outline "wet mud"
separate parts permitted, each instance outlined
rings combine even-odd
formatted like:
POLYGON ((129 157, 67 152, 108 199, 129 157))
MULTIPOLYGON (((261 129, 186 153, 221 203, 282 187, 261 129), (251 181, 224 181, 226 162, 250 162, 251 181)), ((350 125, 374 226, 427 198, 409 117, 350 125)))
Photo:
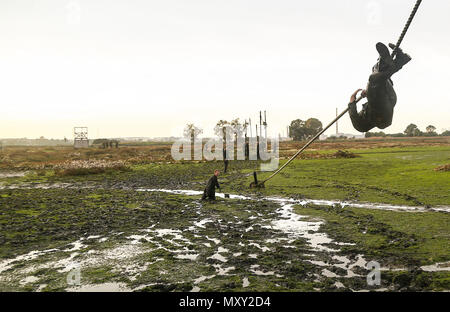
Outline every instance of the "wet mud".
MULTIPOLYGON (((294 206, 328 204, 273 197, 256 199, 248 196, 231 194, 230 199, 224 199, 221 193, 215 203, 200 201, 201 191, 138 188, 134 190, 82 189, 70 188, 26 189, 2 190, 2 204, 6 203, 9 223, 2 223, 0 273, 0 289, 19 291, 268 291, 348 291, 426 289, 431 284, 415 282, 448 271, 445 263, 425 266, 415 266, 415 274, 409 274, 411 263, 400 269, 383 268, 384 279, 381 285, 374 287, 367 286, 367 257, 355 245, 327 234, 327 223, 320 219, 309 218, 295 212, 294 206), (70 283, 68 276, 79 270, 80 285, 70 283), (401 273, 408 275, 406 283, 401 273)), ((380 263, 390 265, 392 261, 386 261, 380 257, 380 263)))

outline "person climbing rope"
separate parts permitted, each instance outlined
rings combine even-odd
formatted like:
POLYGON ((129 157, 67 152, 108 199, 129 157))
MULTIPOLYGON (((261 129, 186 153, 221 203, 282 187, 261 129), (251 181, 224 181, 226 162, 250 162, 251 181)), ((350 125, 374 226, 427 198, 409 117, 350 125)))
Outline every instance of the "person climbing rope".
POLYGON ((376 44, 376 48, 379 54, 379 58, 372 70, 366 90, 358 89, 353 93, 348 104, 351 121, 355 129, 361 132, 366 132, 375 127, 382 129, 386 128, 392 124, 393 112, 397 99, 391 78, 398 71, 411 60, 411 57, 393 44, 389 44, 390 48, 396 51, 396 55, 395 59, 392 58, 387 46, 380 42, 376 44), (363 104, 361 111, 357 113, 356 105, 359 100, 356 100, 357 94, 361 91, 361 98, 367 97, 367 103, 363 104))
POLYGON ((218 176, 220 172, 216 169, 214 172, 214 174, 208 181, 202 197, 202 200, 206 200, 207 198, 211 200, 215 200, 216 199, 215 194, 215 189, 216 187, 220 189, 220 186, 218 182, 218 176))
POLYGON ((256 172, 254 172, 254 182, 250 183, 250 187, 256 187, 260 188, 264 187, 265 183, 281 172, 286 167, 301 153, 307 148, 344 115, 348 112, 355 129, 362 132, 366 132, 375 127, 383 129, 392 124, 393 109, 397 100, 392 81, 391 76, 398 71, 411 60, 410 56, 406 54, 399 48, 420 6, 422 0, 417 0, 397 42, 396 45, 390 44, 390 46, 393 50, 392 55, 389 54, 389 50, 383 43, 378 43, 376 47, 380 55, 378 62, 374 67, 366 90, 359 89, 354 92, 346 109, 314 136, 310 140, 279 168, 268 177, 260 182, 258 182, 256 172), (364 105, 362 110, 359 114, 356 109, 356 104, 364 97, 368 97, 368 102, 364 105), (362 90, 361 94, 357 99, 356 95, 362 90))

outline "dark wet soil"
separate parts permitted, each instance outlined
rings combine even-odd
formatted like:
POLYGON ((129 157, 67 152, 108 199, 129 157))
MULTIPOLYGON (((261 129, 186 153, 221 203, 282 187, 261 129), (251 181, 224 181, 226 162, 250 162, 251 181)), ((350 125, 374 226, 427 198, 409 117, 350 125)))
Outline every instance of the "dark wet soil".
MULTIPOLYGON (((370 251, 356 244, 336 230, 339 224, 317 220, 290 219, 296 214, 282 209, 287 205, 281 201, 263 200, 251 199, 219 199, 215 202, 201 202, 200 196, 140 191, 138 189, 190 189, 202 191, 206 179, 222 162, 200 164, 152 165, 150 169, 70 178, 54 176, 38 182, 24 181, 16 188, 0 188, 0 290, 38 291, 83 290, 93 285, 103 285, 105 290, 150 291, 302 291, 415 290, 442 290, 448 288, 449 272, 424 272, 417 261, 406 254, 403 258, 382 249, 370 251), (381 285, 372 288, 367 285, 366 259, 377 260, 383 265, 402 264, 400 271, 384 271, 381 285), (67 275, 76 267, 80 267, 81 285, 68 284, 67 275), (290 226, 307 227, 300 231, 290 226)), ((358 217, 360 230, 382 235, 393 241, 392 245, 398 249, 413 246, 418 243, 419 238, 395 230, 383 223, 367 218, 358 217)), ((239 188, 244 176, 252 173, 255 163, 236 162, 236 169, 223 179, 230 183, 237 181, 232 188, 239 188)), ((344 211, 348 218, 356 217, 344 211)))

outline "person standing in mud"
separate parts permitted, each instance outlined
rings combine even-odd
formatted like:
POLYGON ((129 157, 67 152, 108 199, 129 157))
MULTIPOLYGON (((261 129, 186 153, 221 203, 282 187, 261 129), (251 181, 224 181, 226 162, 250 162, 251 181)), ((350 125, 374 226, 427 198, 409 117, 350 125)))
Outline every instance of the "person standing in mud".
POLYGON ((208 181, 202 197, 202 201, 203 200, 207 199, 214 200, 216 199, 215 195, 215 191, 216 187, 220 189, 220 186, 218 182, 218 176, 220 172, 216 169, 214 172, 214 174, 208 181))

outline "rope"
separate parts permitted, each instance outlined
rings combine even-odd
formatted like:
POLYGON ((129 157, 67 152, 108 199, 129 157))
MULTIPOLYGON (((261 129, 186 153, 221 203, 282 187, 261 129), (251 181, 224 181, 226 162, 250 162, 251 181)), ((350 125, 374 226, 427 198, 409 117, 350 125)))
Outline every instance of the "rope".
MULTIPOLYGON (((348 112, 349 108, 347 108, 339 115, 329 124, 312 138, 298 151, 282 166, 277 170, 270 176, 261 182, 262 185, 276 175, 282 170, 290 163, 302 152, 308 147, 319 137, 337 121, 348 112)), ((417 12, 422 0, 417 0, 415 5, 404 27, 402 32, 392 53, 392 57, 396 54, 398 49, 404 38, 411 24, 414 17, 417 12)), ((356 99, 356 103, 360 101, 363 97, 359 97, 356 99)))
POLYGON ((416 13, 417 12, 422 1, 423 0, 417 0, 415 5, 412 11, 402 32, 392 53, 392 57, 393 56, 397 53, 397 51, 405 36, 409 28, 416 13))
MULTIPOLYGON (((311 139, 298 151, 282 166, 270 176, 261 182, 261 184, 263 184, 270 179, 280 172, 283 169, 291 162, 302 152, 327 130, 338 120, 344 115, 346 114, 349 109, 350 108, 347 108, 339 115, 329 124, 322 130, 318 133, 311 139)), ((356 99, 356 103, 360 101, 363 97, 359 97, 356 99)))

